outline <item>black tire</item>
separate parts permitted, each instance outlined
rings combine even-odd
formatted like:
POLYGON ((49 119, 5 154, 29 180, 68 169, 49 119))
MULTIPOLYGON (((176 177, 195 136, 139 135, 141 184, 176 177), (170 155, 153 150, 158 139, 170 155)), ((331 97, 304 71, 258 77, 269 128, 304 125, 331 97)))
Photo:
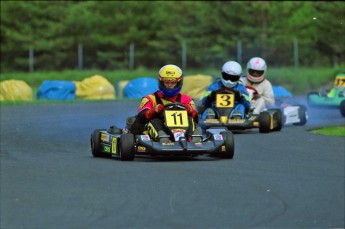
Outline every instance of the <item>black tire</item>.
POLYGON ((282 129, 283 125, 283 115, 281 110, 279 109, 276 110, 275 118, 277 123, 277 127, 273 130, 277 131, 280 131, 282 129))
POLYGON ((111 154, 108 154, 101 151, 100 136, 100 131, 104 130, 102 129, 98 129, 94 130, 91 136, 90 142, 91 144, 91 151, 93 156, 96 157, 111 157, 111 154))
POLYGON ((130 161, 134 160, 134 135, 132 134, 122 134, 120 138, 120 157, 122 161, 130 161))
POLYGON ((259 118, 259 132, 262 133, 269 133, 270 131, 270 116, 269 112, 265 111, 263 112, 261 112, 259 118))
POLYGON ((340 110, 340 112, 344 118, 345 116, 345 100, 342 100, 341 104, 340 102, 340 108, 339 106, 340 110))
POLYGON ((302 126, 306 124, 307 122, 308 117, 307 108, 303 105, 299 105, 299 114, 300 122, 298 123, 293 123, 293 125, 300 126, 302 126))
POLYGON ((223 136, 225 143, 225 152, 221 152, 221 153, 220 157, 224 159, 233 159, 234 155, 234 137, 231 131, 226 131, 228 132, 223 132, 221 133, 223 136))

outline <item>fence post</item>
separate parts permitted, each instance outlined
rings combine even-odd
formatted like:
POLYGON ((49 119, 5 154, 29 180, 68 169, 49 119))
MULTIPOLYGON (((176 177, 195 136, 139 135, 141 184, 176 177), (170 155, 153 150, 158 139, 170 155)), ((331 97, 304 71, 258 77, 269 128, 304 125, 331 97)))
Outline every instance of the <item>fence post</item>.
POLYGON ((183 41, 182 44, 182 67, 183 71, 186 71, 187 67, 187 45, 185 41, 183 41))
POLYGON ((131 43, 129 49, 129 69, 132 70, 134 69, 134 45, 135 44, 131 43))
POLYGON ((83 70, 83 48, 82 44, 78 44, 78 68, 79 70, 83 70))
POLYGON ((33 72, 34 70, 34 50, 31 46, 29 50, 29 72, 33 72))

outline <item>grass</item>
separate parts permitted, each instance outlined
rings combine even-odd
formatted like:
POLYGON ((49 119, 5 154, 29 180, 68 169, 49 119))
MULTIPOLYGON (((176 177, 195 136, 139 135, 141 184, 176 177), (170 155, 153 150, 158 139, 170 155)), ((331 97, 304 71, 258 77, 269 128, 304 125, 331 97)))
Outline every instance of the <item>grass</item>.
POLYGON ((334 126, 330 127, 327 127, 319 129, 318 129, 311 131, 312 133, 325 135, 330 136, 345 137, 345 126, 334 126))

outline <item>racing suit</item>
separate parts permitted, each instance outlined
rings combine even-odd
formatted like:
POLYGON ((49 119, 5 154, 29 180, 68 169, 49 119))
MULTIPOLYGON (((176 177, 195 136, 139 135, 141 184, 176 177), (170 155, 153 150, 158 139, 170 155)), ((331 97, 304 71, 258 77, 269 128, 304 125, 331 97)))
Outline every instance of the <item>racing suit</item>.
MULTIPOLYGON (((245 113, 249 112, 250 106, 250 99, 247 91, 245 87, 242 83, 239 82, 232 88, 229 89, 240 92, 241 97, 236 101, 235 102, 235 106, 233 111, 231 115, 229 116, 231 117, 235 114, 240 114, 243 120, 245 113)), ((201 102, 204 107, 205 108, 209 108, 213 110, 214 110, 213 105, 214 101, 213 101, 209 99, 209 95, 211 95, 212 91, 216 91, 223 88, 227 89, 224 85, 221 80, 216 80, 215 82, 210 85, 207 89, 203 98, 201 102)), ((208 109, 207 109, 203 112, 202 117, 202 119, 205 120, 208 113, 208 109)), ((217 113, 216 111, 213 113, 217 113)))
POLYGON ((259 83, 254 83, 250 82, 245 76, 240 78, 244 85, 246 85, 254 87, 257 91, 259 96, 255 99, 251 99, 251 104, 254 109, 253 113, 255 114, 259 114, 264 109, 275 104, 275 102, 273 90, 271 83, 266 79, 259 83))
POLYGON ((179 93, 172 97, 165 97, 161 91, 157 91, 154 93, 146 96, 142 98, 139 109, 138 108, 138 113, 134 122, 130 130, 134 134, 143 134, 146 124, 148 124, 147 129, 149 134, 153 139, 157 139, 159 130, 163 130, 166 134, 170 132, 165 125, 163 119, 164 121, 164 115, 156 113, 153 115, 151 119, 147 119, 146 112, 155 108, 158 103, 164 105, 177 102, 186 105, 188 104, 192 109, 192 111, 188 113, 189 117, 190 127, 188 130, 187 135, 191 135, 194 130, 196 125, 198 122, 198 116, 195 108, 195 104, 192 98, 187 95, 179 93))

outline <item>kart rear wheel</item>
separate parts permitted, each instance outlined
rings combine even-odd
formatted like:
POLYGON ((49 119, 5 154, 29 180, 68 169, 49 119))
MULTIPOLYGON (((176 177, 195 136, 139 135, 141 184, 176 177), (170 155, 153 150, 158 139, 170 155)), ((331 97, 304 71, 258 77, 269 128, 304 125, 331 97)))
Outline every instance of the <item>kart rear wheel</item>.
POLYGON ((282 129, 283 125, 283 115, 281 110, 279 109, 277 109, 275 116, 275 117, 277 124, 277 125, 274 130, 276 131, 280 131, 282 129))
POLYGON ((233 159, 234 155, 234 137, 231 131, 227 131, 225 132, 221 132, 221 133, 223 136, 225 144, 225 152, 222 152, 220 156, 221 158, 226 159, 233 159))
POLYGON ((100 131, 104 130, 102 129, 98 129, 94 130, 91 136, 90 142, 91 144, 91 151, 93 156, 96 157, 111 157, 111 154, 108 154, 101 151, 100 136, 100 131))
POLYGON ((340 110, 340 111, 343 117, 345 117, 345 100, 342 100, 341 104, 340 102, 340 108, 339 106, 340 110))
POLYGON ((130 161, 134 160, 134 135, 132 134, 122 134, 120 138, 120 157, 122 161, 130 161))
POLYGON ((259 132, 262 133, 269 133, 270 131, 270 116, 269 112, 265 111, 263 112, 261 112, 259 118, 259 132))
POLYGON ((299 105, 299 110, 298 114, 300 119, 300 122, 298 123, 293 123, 293 125, 302 126, 306 124, 308 118, 307 109, 304 105, 299 105))

